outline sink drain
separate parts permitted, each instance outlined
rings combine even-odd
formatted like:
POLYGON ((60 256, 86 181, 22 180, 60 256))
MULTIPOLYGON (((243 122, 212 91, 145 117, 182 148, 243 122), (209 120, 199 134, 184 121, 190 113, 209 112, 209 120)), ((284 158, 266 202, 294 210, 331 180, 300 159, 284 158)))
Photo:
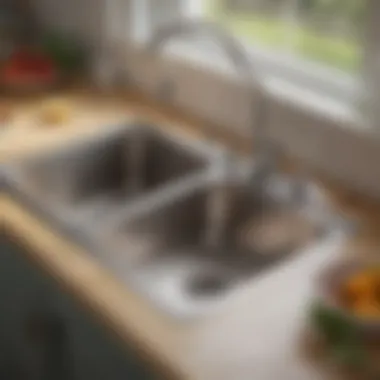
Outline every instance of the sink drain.
POLYGON ((239 279, 236 275, 236 272, 223 265, 220 265, 214 261, 209 261, 204 258, 192 257, 181 257, 178 252, 176 257, 161 258, 157 263, 153 261, 133 273, 133 280, 136 286, 145 292, 156 305, 173 314, 177 317, 198 317, 216 311, 226 303, 233 294, 232 290, 237 284, 239 279))
POLYGON ((189 280, 187 285, 187 289, 192 295, 197 296, 212 296, 217 295, 221 293, 227 289, 230 285, 230 277, 222 273, 201 273, 194 276, 189 280))

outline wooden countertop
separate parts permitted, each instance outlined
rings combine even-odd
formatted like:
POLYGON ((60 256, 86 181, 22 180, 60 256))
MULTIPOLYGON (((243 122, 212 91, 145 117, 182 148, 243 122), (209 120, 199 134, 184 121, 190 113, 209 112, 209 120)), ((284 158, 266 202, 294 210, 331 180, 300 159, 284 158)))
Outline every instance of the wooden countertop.
MULTIPOLYGON (((43 268, 96 315, 123 340, 134 343, 139 350, 170 378, 198 380, 221 380, 244 379, 270 380, 325 379, 327 374, 307 361, 299 348, 299 339, 306 305, 312 291, 313 276, 324 265, 340 253, 338 241, 331 244, 330 248, 298 258, 282 268, 250 281, 237 293, 229 305, 219 313, 198 321, 180 323, 160 313, 141 297, 121 284, 104 270, 79 247, 61 236, 48 225, 3 193, 0 198, 1 221, 10 235, 27 248, 26 253, 30 259, 43 268)), ((151 118, 188 130, 194 125, 175 115, 162 111, 133 97, 124 100, 105 98, 92 99, 88 94, 72 95, 68 95, 81 110, 71 125, 51 130, 42 130, 36 125, 8 132, 0 137, 0 162, 36 149, 50 149, 65 139, 76 139, 93 132, 103 120, 105 126, 135 116, 151 118)), ((374 203, 335 189, 330 192, 340 206, 362 220, 364 226, 360 235, 344 247, 351 252, 374 252, 379 245, 380 206, 374 203)))

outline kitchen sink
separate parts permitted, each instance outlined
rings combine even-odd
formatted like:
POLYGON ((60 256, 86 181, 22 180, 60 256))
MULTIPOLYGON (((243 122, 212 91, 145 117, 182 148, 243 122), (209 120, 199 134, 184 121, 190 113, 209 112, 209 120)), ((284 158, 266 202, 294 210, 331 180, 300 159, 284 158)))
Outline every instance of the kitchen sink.
POLYGON ((23 158, 4 167, 4 175, 5 185, 9 192, 51 221, 56 222, 61 226, 76 231, 87 224, 106 221, 115 211, 133 204, 139 198, 150 194, 167 186, 173 186, 202 172, 207 171, 212 160, 212 150, 197 142, 192 141, 174 133, 164 132, 152 126, 138 124, 111 128, 96 135, 70 144, 64 144, 54 151, 23 158))
POLYGON ((3 175, 7 191, 44 218, 53 223, 71 238, 84 246, 86 251, 120 280, 143 295, 164 312, 183 318, 205 315, 225 304, 239 287, 256 276, 266 273, 323 242, 334 227, 328 205, 318 189, 310 182, 300 182, 299 178, 272 172, 264 181, 254 182, 260 167, 234 159, 228 162, 231 176, 218 177, 222 150, 146 125, 132 125, 113 128, 80 142, 62 145, 57 151, 20 159, 4 166, 3 175))

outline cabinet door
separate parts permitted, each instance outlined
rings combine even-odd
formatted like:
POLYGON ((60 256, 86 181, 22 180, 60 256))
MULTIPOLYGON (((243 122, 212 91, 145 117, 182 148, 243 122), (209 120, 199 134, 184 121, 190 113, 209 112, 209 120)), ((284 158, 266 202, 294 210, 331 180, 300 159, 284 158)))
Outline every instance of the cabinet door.
POLYGON ((35 380, 107 380, 142 380, 157 379, 147 365, 132 350, 128 351, 124 343, 119 342, 110 332, 96 321, 91 314, 87 312, 59 287, 55 280, 47 276, 26 259, 25 255, 20 248, 2 238, 0 244, 0 379, 35 380))
POLYGON ((75 380, 102 380, 106 379, 119 380, 152 380, 158 378, 146 364, 131 349, 129 353, 124 343, 119 342, 110 332, 95 320, 91 314, 84 310, 63 293, 59 293, 55 300, 59 302, 60 315, 64 317, 66 327, 69 341, 70 353, 70 361, 72 364, 72 371, 75 380))
POLYGON ((43 353, 34 327, 39 324, 38 319, 48 312, 48 299, 47 284, 43 275, 27 261, 22 252, 16 245, 1 236, 0 245, 0 359, 0 373, 5 375, 0 378, 34 379, 41 378, 43 369, 42 364, 43 353))

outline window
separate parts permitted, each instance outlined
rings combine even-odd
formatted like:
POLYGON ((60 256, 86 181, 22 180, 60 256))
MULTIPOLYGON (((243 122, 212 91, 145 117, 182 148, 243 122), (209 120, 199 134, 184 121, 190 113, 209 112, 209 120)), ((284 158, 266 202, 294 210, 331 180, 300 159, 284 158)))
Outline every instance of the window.
POLYGON ((273 50, 280 53, 317 62, 351 73, 359 69, 361 58, 361 46, 360 41, 363 30, 363 22, 366 0, 202 0, 187 0, 185 7, 188 14, 201 14, 220 23, 252 45, 273 50))

